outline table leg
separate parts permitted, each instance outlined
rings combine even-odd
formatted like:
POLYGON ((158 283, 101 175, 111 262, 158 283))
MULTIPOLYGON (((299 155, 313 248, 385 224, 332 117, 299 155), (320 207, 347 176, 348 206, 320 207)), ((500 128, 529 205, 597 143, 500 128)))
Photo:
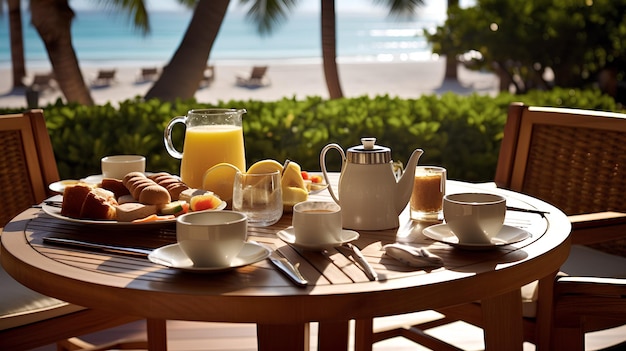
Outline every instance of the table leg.
POLYGON ((355 351, 372 351, 373 339, 373 317, 368 319, 357 319, 355 322, 355 351))
POLYGON ((496 350, 522 351, 523 347, 523 331, 521 291, 519 289, 488 299, 482 300, 482 314, 484 323, 485 347, 485 351, 496 350))
POLYGON ((348 347, 349 329, 349 320, 344 321, 330 322, 320 322, 318 332, 318 349, 321 351, 347 351, 348 347))
POLYGON ((310 347, 310 332, 309 323, 305 323, 303 324, 291 324, 287 325, 271 324, 257 324, 257 343, 259 351, 288 350, 298 351, 296 350, 309 351, 310 347))
POLYGON ((147 326, 148 348, 151 351, 167 351, 167 341, 166 320, 158 319, 147 319, 147 326))

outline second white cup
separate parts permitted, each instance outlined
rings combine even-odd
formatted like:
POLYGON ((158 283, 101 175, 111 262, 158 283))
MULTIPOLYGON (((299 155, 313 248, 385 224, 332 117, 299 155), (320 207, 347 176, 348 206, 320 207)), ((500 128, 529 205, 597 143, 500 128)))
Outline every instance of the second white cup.
POLYGON ((311 201, 297 203, 293 208, 292 226, 293 225, 296 243, 308 245, 320 245, 336 243, 341 241, 342 227, 342 222, 341 207, 333 202, 311 201))
POLYGON ((112 156, 106 156, 101 159, 101 166, 103 177, 106 178, 123 179, 125 175, 131 172, 138 172, 145 173, 146 161, 145 157, 140 155, 116 155, 112 156))
POLYGON ((506 212, 506 200, 502 195, 483 193, 461 193, 457 194, 449 194, 444 196, 443 205, 443 213, 445 221, 454 235, 458 237, 460 243, 473 244, 490 244, 492 239, 499 233, 503 225, 506 212))

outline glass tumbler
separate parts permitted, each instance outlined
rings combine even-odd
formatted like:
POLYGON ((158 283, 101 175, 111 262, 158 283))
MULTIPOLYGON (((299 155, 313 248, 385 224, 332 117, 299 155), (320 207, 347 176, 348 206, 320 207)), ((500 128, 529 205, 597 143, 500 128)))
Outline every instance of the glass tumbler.
POLYGON ((281 176, 279 171, 269 173, 249 174, 237 172, 234 180, 233 191, 232 210, 244 213, 248 216, 248 225, 253 226, 268 226, 274 224, 281 218, 283 211, 283 207, 281 181, 281 176))
POLYGON ((433 166, 417 166, 415 174, 414 184, 410 201, 410 206, 411 218, 415 220, 436 221, 442 218, 443 202, 443 198, 445 194, 446 170, 445 168, 433 166))

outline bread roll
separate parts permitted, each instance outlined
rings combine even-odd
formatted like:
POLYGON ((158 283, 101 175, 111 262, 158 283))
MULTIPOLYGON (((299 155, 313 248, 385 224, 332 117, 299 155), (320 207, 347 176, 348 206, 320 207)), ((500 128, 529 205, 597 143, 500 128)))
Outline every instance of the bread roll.
POLYGON ((101 182, 101 187, 114 193, 116 199, 118 199, 122 196, 130 194, 129 190, 125 187, 122 181, 122 180, 111 178, 104 178, 101 182))
POLYGON ((169 193, 172 201, 180 200, 180 194, 185 190, 189 189, 189 187, 177 177, 168 173, 164 172, 160 172, 147 177, 166 189, 169 193))
POLYGON ((169 203, 171 200, 170 194, 162 187, 155 183, 154 185, 150 185, 142 189, 139 195, 138 199, 140 203, 150 205, 163 205, 169 203))
POLYGON ((141 173, 137 172, 132 172, 124 176, 123 183, 135 199, 141 203, 149 205, 163 205, 168 203, 172 200, 168 190, 161 186, 141 173))

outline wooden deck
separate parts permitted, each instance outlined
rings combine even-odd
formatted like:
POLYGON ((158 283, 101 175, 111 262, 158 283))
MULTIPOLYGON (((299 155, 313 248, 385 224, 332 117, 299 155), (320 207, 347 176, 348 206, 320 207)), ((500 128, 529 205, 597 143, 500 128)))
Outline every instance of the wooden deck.
MULTIPOLYGON (((256 351, 256 330, 254 324, 236 324, 172 321, 168 321, 168 346, 170 351, 256 351)), ((442 338, 465 350, 483 350, 482 330, 460 322, 451 325, 434 329, 429 332, 433 335, 442 338)), ((597 350, 606 348, 616 344, 622 344, 608 350, 615 351, 621 351, 626 350, 626 326, 614 329, 590 334, 587 338, 587 350, 597 350)), ((143 322, 137 322, 86 336, 85 340, 95 343, 103 343, 116 339, 141 339, 144 335, 145 327, 143 322)), ((402 338, 396 338, 380 342, 374 345, 374 351, 422 351, 427 349, 402 338)), ((397 325, 409 320, 438 318, 435 312, 423 312, 409 316, 402 316, 377 320, 376 328, 383 328, 390 324, 397 325)), ((37 351, 56 351, 54 344, 34 350, 37 351)), ((534 345, 525 343, 523 351, 530 351, 535 350, 534 345)), ((316 350, 317 345, 316 340, 311 340, 311 349, 316 350)), ((316 333, 316 325, 312 325, 312 332, 316 333)))

